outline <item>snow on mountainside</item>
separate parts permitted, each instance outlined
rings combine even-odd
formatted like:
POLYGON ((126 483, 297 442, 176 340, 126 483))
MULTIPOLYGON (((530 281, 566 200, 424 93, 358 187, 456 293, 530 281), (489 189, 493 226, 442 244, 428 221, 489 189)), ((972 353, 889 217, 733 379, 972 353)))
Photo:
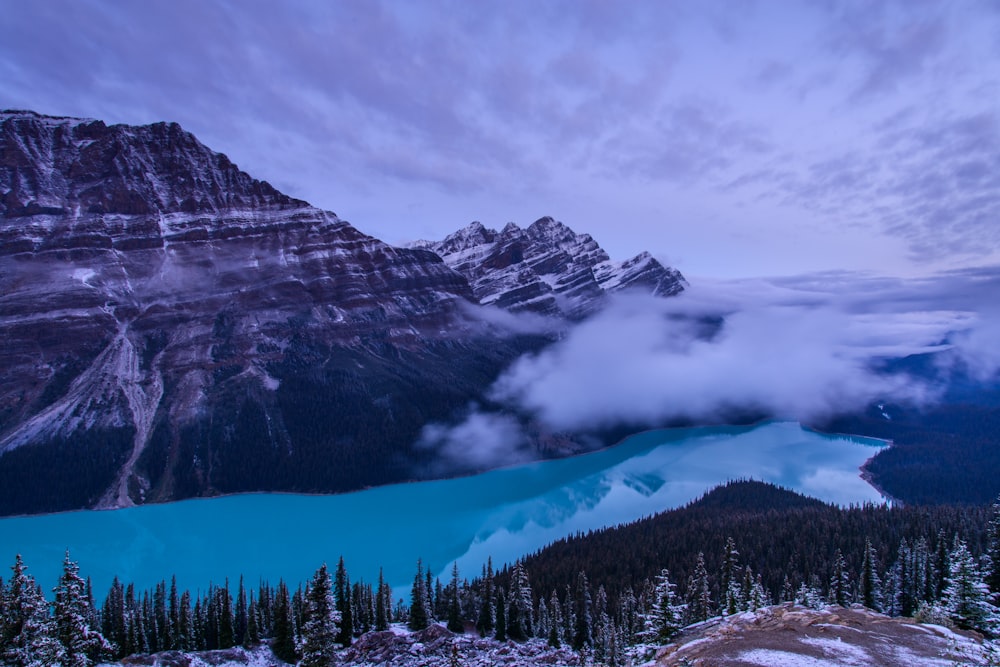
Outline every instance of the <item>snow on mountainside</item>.
POLYGON ((612 262, 606 253, 589 234, 578 234, 562 223, 544 216, 524 229, 511 222, 498 232, 475 222, 438 242, 421 241, 412 245, 434 251, 451 267, 467 278, 479 302, 517 311, 528 311, 574 318, 586 315, 596 310, 607 293, 633 289, 660 296, 676 295, 684 289, 686 282, 677 269, 665 267, 646 252, 624 262, 612 262))
POLYGON ((478 396, 507 364, 533 343, 495 336, 467 319, 459 304, 476 301, 467 281, 428 250, 395 248, 362 233, 337 216, 287 196, 253 178, 172 122, 135 127, 82 119, 49 117, 28 111, 0 111, 0 339, 0 514, 46 511, 98 505, 103 507, 247 490, 340 491, 410 478, 409 449, 426 421, 440 420, 478 396))

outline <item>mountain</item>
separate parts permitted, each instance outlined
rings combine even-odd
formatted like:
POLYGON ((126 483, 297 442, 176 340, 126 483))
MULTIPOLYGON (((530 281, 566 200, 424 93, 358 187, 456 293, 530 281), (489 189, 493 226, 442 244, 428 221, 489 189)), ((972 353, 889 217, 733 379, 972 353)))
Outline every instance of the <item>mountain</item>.
POLYGON ((588 234, 578 234, 562 223, 544 216, 524 229, 511 222, 499 232, 476 222, 448 236, 441 242, 419 241, 413 247, 431 250, 441 256, 446 264, 467 278, 477 299, 481 302, 514 311, 526 311, 577 318, 593 313, 607 294, 627 290, 639 290, 659 296, 671 296, 681 292, 687 283, 678 270, 664 266, 646 252, 623 262, 612 262, 606 252, 588 234))
POLYGON ((7 110, 0 117, 0 379, 0 514, 106 507, 249 490, 343 491, 410 478, 413 443, 427 421, 444 420, 476 398, 515 357, 546 342, 542 338, 499 334, 465 315, 475 297, 466 279, 429 250, 396 248, 362 233, 338 217, 283 194, 239 170, 226 156, 212 151, 175 123, 159 123, 138 127, 7 110))

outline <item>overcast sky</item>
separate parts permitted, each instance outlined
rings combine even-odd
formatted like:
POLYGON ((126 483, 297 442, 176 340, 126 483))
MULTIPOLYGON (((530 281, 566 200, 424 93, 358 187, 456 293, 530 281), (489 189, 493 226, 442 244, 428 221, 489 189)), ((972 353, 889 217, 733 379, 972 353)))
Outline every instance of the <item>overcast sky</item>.
POLYGON ((134 124, 175 120, 256 177, 323 208, 392 243, 443 236, 475 219, 494 227, 550 215, 595 238, 617 259, 647 249, 692 276, 736 277, 844 269, 905 276, 996 263, 1000 256, 1000 4, 994 1, 923 2, 919 0, 648 2, 566 0, 269 2, 254 0, 0 0, 0 106, 134 124))

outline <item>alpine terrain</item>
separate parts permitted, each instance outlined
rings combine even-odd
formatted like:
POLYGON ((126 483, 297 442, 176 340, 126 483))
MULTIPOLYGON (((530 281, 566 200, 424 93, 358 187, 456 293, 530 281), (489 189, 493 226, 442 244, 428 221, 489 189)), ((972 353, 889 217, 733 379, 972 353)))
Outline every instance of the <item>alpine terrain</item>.
POLYGON ((602 292, 634 285, 664 296, 681 291, 684 279, 645 255, 616 266, 593 240, 547 218, 522 231, 511 225, 498 235, 475 225, 438 245, 400 249, 366 235, 333 214, 287 196, 239 170, 226 156, 212 151, 175 123, 136 127, 17 111, 0 112, 0 405, 0 515, 88 507, 109 507, 249 490, 343 491, 408 479, 416 475, 414 446, 425 423, 445 420, 477 398, 514 358, 551 340, 548 334, 513 334, 474 316, 479 303, 577 316, 594 309, 602 292))

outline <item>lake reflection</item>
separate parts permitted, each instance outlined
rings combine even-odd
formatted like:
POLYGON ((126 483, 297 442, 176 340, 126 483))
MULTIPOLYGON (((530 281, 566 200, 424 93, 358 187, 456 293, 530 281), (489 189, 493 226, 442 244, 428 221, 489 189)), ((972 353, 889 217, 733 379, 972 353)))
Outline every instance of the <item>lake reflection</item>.
POLYGON ((687 503, 710 488, 733 478, 751 478, 771 482, 840 505, 882 500, 877 491, 860 478, 858 469, 884 442, 868 438, 820 435, 792 423, 770 423, 754 427, 719 427, 657 431, 638 434, 609 449, 572 458, 529 464, 458 479, 396 485, 336 496, 308 496, 289 494, 250 494, 99 512, 87 511, 0 520, 0 564, 6 570, 18 552, 47 592, 55 584, 65 548, 79 562, 82 575, 91 577, 100 602, 114 575, 143 589, 176 574, 179 587, 204 590, 209 582, 235 584, 242 572, 252 587, 263 577, 275 584, 280 577, 296 586, 324 562, 333 565, 342 554, 353 580, 376 581, 380 565, 393 588, 404 589, 411 583, 418 555, 445 580, 455 560, 464 576, 476 576, 489 555, 498 564, 509 562, 565 535, 629 521, 687 503))

